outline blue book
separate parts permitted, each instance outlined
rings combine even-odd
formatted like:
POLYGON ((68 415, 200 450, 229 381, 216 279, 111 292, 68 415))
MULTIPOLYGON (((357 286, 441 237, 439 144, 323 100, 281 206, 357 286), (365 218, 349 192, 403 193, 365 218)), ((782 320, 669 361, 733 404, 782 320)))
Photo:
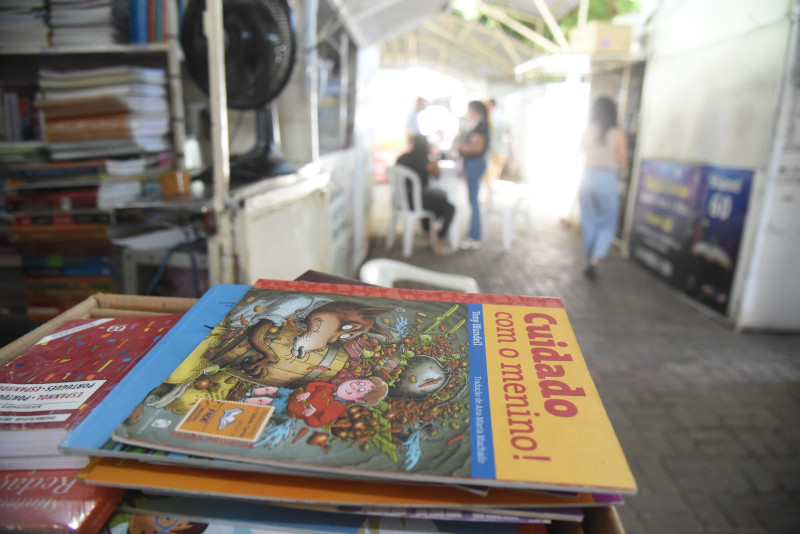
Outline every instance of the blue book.
POLYGON ((66 454, 89 456, 114 456, 112 444, 108 443, 112 432, 137 406, 150 391, 160 385, 179 364, 186 358, 187 354, 205 338, 213 327, 219 323, 251 286, 245 285, 216 284, 211 287, 119 383, 106 397, 72 432, 59 446, 59 451, 66 454))
POLYGON ((130 43, 148 43, 148 0, 129 0, 129 39, 130 43))

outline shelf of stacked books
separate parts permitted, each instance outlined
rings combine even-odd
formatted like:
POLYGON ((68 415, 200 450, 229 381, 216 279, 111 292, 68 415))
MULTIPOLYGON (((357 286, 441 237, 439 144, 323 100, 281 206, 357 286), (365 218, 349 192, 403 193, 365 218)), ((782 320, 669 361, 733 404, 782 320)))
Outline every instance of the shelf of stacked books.
POLYGON ((83 52, 87 48, 94 48, 102 52, 110 50, 116 51, 129 44, 158 46, 168 41, 170 29, 177 27, 177 18, 180 11, 176 0, 94 0, 90 2, 67 0, 5 0, 0 7, 0 53, 33 53, 67 51, 83 52))
POLYGON ((80 422, 60 445, 60 454, 94 458, 79 476, 85 484, 129 490, 119 523, 147 514, 284 531, 357 532, 365 526, 398 524, 411 533, 429 525, 451 532, 492 532, 557 532, 565 523, 589 533, 622 532, 612 508, 636 490, 635 482, 591 378, 560 299, 437 292, 311 282, 259 280, 255 285, 214 285, 80 422))
POLYGON ((177 38, 178 6, 174 0, 100 0, 89 2, 66 0, 9 0, 0 7, 0 154, 4 195, 2 210, 11 216, 10 241, 21 252, 27 317, 35 323, 48 320, 96 292, 113 292, 122 286, 112 239, 119 233, 130 234, 131 225, 123 227, 114 215, 114 207, 159 191, 159 173, 182 167, 183 121, 183 103, 177 38))

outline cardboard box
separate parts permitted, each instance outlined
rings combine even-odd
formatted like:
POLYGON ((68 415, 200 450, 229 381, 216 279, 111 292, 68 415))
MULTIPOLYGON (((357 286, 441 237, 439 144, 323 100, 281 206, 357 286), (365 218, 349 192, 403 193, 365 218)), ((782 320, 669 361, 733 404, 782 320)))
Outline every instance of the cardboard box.
POLYGON ((184 313, 195 303, 197 299, 172 297, 154 297, 98 293, 88 298, 11 343, 0 349, 0 365, 3 365, 32 346, 42 338, 50 334, 66 321, 71 319, 88 318, 123 317, 184 313))
MULTIPOLYGON (((56 330, 61 324, 68 320, 82 318, 124 317, 182 313, 187 311, 197 300, 192 298, 170 297, 155 297, 98 293, 88 298, 22 337, 0 349, 0 365, 7 363, 42 338, 56 330)), ((624 534, 624 529, 614 507, 587 508, 585 519, 581 524, 563 523, 563 531, 572 534, 624 534)), ((330 276, 310 271, 298 278, 302 280, 335 281, 330 276)))
POLYGON ((610 53, 619 54, 630 53, 631 31, 630 26, 616 25, 608 22, 596 21, 589 21, 584 28, 577 27, 570 32, 570 43, 575 53, 598 54, 610 53))

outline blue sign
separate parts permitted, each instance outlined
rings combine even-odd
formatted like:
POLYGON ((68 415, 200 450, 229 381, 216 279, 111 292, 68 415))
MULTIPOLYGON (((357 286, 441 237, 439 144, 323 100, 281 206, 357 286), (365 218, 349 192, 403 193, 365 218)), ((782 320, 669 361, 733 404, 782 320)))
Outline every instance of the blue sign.
POLYGON ((700 216, 691 242, 690 257, 690 268, 686 283, 685 291, 695 299, 723 314, 727 313, 732 283, 739 252, 745 219, 748 208, 753 177, 753 171, 707 165, 702 168, 700 216))
POLYGON ((690 239, 693 233, 698 216, 699 195, 701 179, 700 166, 670 161, 654 160, 642 160, 640 167, 640 177, 630 239, 630 248, 633 258, 678 288, 682 289, 686 274, 690 239))

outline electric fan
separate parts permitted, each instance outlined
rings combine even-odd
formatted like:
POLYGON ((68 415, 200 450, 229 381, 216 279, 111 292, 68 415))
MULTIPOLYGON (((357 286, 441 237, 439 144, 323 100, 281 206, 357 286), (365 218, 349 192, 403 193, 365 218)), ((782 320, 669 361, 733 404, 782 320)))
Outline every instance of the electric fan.
MULTIPOLYGON (((296 40, 293 16, 286 0, 223 0, 223 20, 226 81, 228 107, 241 110, 256 110, 256 142, 249 152, 233 157, 230 164, 231 186, 236 186, 267 177, 293 172, 292 167, 276 157, 272 124, 272 114, 268 104, 285 88, 293 69, 296 52, 296 40)), ((190 76, 205 93, 209 94, 208 44, 202 27, 206 0, 190 0, 183 20, 181 42, 186 59, 186 67, 190 76)), ((200 178, 209 182, 210 169, 200 178)))

